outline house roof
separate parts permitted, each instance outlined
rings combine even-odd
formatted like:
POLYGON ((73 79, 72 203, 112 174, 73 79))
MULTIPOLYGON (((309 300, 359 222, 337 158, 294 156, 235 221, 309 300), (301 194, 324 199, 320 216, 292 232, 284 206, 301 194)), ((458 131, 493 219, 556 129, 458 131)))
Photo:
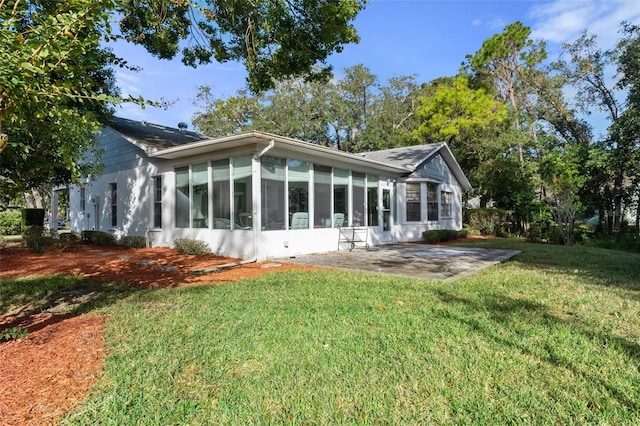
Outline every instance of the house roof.
POLYGON ((150 157, 169 159, 174 159, 213 152, 219 150, 247 145, 253 145, 265 150, 270 149, 272 141, 274 146, 307 155, 311 154, 332 164, 337 161, 346 164, 363 167, 363 165, 376 170, 399 176, 404 175, 412 171, 402 166, 372 159, 364 158, 359 155, 349 153, 332 148, 264 132, 256 131, 249 131, 234 135, 216 138, 210 138, 195 142, 147 152, 150 157))
POLYGON ((464 190, 471 190, 472 188, 468 180, 446 143, 437 143, 418 145, 361 153, 360 155, 366 158, 397 165, 413 171, 417 170, 420 166, 438 154, 440 154, 464 190))
POLYGON ((135 121, 114 116, 109 126, 129 141, 148 152, 152 152, 157 150, 204 140, 210 138, 195 132, 183 130, 150 123, 143 121, 135 121))
POLYGON ((143 149, 151 157, 166 159, 175 159, 214 152, 219 150, 246 145, 253 145, 264 152, 277 145, 290 151, 313 155, 328 161, 335 161, 356 166, 366 166, 398 176, 408 176, 419 167, 439 152, 465 191, 472 188, 446 143, 420 145, 356 154, 349 153, 332 148, 264 132, 256 131, 243 132, 235 135, 214 138, 194 132, 149 123, 114 117, 110 127, 130 142, 143 149))

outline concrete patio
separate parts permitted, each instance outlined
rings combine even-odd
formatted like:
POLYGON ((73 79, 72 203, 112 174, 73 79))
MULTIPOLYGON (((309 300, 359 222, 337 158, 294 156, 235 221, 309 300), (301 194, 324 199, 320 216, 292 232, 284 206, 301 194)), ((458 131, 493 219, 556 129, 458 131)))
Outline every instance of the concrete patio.
POLYGON ((454 280, 479 271, 485 268, 507 260, 520 253, 520 251, 431 245, 421 244, 390 244, 373 247, 369 249, 357 248, 351 251, 345 250, 292 257, 280 260, 292 263, 307 264, 321 267, 358 270, 427 279, 442 280, 454 280))

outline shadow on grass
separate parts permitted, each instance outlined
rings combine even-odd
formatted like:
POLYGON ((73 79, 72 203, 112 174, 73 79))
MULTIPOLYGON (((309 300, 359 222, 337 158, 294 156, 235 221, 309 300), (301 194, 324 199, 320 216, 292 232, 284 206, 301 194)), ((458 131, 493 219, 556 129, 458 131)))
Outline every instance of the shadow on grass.
POLYGON ((0 325, 0 330, 16 327, 21 327, 30 316, 43 313, 51 313, 56 315, 29 328, 31 332, 41 329, 54 324, 70 317, 93 311, 110 305, 116 301, 125 297, 136 291, 129 286, 106 283, 97 283, 90 281, 83 277, 70 275, 49 275, 51 276, 0 279, 0 316, 16 317, 0 325))
MULTIPOLYGON (((640 363, 640 345, 628 339, 590 330, 590 326, 577 318, 562 318, 550 312, 545 305, 532 301, 513 298, 503 294, 484 293, 480 302, 441 290, 433 291, 442 301, 451 306, 462 305, 464 312, 476 314, 486 314, 487 321, 478 320, 478 315, 456 314, 454 310, 445 310, 441 312, 442 316, 465 325, 474 332, 479 333, 500 345, 514 349, 527 356, 536 358, 543 362, 569 371, 577 377, 588 377, 593 383, 597 383, 622 405, 631 410, 640 410, 640 402, 630 398, 614 384, 599 377, 590 365, 574 362, 568 357, 562 355, 558 347, 550 343, 555 331, 562 333, 563 328, 571 334, 584 337, 587 342, 595 342, 598 347, 613 348, 622 353, 636 364, 640 363), (544 344, 528 346, 519 333, 518 323, 525 323, 536 327, 547 340, 544 344)), ((563 348, 566 343, 563 339, 563 348)))
POLYGON ((578 276, 592 284, 618 287, 633 291, 632 296, 636 299, 640 299, 640 254, 606 249, 582 246, 567 246, 537 243, 529 243, 522 240, 503 238, 481 240, 469 240, 455 245, 471 247, 499 249, 520 250, 521 253, 509 261, 516 263, 522 268, 532 270, 544 270, 550 273, 578 276))

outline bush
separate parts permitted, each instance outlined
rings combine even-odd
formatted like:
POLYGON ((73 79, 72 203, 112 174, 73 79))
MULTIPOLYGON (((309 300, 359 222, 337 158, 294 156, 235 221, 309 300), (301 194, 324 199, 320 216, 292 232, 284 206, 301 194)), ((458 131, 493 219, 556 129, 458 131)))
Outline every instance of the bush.
POLYGON ((147 238, 143 236, 125 236, 120 240, 121 244, 127 247, 134 248, 144 248, 148 247, 147 238))
POLYGON ((107 232, 90 230, 82 231, 81 236, 83 242, 98 245, 109 245, 114 244, 115 240, 113 235, 107 232))
POLYGON ((60 233, 59 236, 60 241, 66 243, 76 243, 80 241, 80 236, 76 233, 60 233))
POLYGON ((422 237, 425 242, 433 244, 453 240, 460 238, 464 238, 468 235, 468 231, 463 229, 459 231, 451 230, 430 230, 422 232, 422 237))
POLYGON ((44 233, 44 226, 27 226, 24 231, 22 236, 24 242, 28 249, 31 253, 35 253, 42 254, 47 243, 47 239, 44 233))
POLYGON ((22 210, 22 217, 23 227, 25 228, 29 226, 44 226, 45 210, 36 208, 26 208, 22 210))
POLYGON ((19 235, 22 230, 22 214, 20 210, 13 209, 8 211, 0 212, 0 235, 19 235))
POLYGON ((509 223, 509 218, 512 212, 507 210, 490 208, 465 209, 465 221, 472 228, 479 230, 480 234, 485 235, 497 235, 503 232, 504 225, 509 223))
POLYGON ((207 243, 203 241, 184 238, 179 238, 174 240, 174 248, 178 253, 183 254, 194 255, 198 255, 209 252, 210 249, 207 243))

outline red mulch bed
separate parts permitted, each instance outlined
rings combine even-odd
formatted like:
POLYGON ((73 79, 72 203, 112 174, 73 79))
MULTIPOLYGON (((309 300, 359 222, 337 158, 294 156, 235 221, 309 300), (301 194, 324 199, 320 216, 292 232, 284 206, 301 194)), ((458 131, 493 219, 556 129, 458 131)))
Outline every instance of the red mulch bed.
MULTIPOLYGON (((105 319, 95 314, 72 316, 66 314, 43 313, 35 315, 15 316, 0 315, 0 330, 12 327, 23 327, 29 329, 29 335, 24 338, 0 343, 0 425, 39 425, 54 424, 63 415, 73 410, 86 396, 101 374, 102 365, 106 353, 102 333, 105 319)), ((181 255, 168 248, 128 249, 117 246, 101 247, 82 245, 75 245, 62 252, 50 252, 40 255, 31 253, 20 247, 0 248, 0 278, 58 274, 82 275, 94 281, 127 283, 138 288, 154 288, 214 284, 248 278, 274 271, 290 269, 315 269, 309 266, 279 263, 266 268, 260 263, 247 264, 204 275, 192 275, 191 270, 210 268, 236 260, 209 254, 198 256, 181 255), (175 266, 175 271, 160 271, 157 266, 175 266), (141 260, 148 264, 140 265, 141 260)))

